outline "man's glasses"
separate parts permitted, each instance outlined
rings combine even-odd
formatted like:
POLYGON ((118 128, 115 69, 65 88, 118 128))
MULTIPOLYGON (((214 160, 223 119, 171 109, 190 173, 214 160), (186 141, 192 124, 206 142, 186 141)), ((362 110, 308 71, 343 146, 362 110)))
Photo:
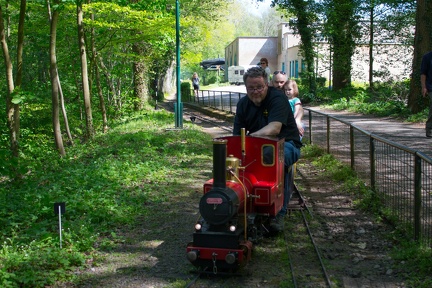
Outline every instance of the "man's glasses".
POLYGON ((266 62, 262 62, 259 64, 266 64, 266 62))
POLYGON ((263 91, 265 87, 266 86, 260 86, 256 88, 248 87, 246 87, 247 92, 257 92, 259 93, 263 91))
POLYGON ((272 74, 276 75, 279 74, 285 75, 287 74, 283 71, 276 71, 272 74))

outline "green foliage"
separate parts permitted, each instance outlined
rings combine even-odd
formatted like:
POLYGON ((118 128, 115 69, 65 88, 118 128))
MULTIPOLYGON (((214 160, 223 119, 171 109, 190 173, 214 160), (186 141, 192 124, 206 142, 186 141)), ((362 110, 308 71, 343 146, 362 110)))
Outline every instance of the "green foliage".
MULTIPOLYGON (((417 114, 411 113, 407 106, 407 102, 409 90, 409 81, 401 81, 401 82, 375 83, 374 89, 369 89, 362 86, 355 87, 353 86, 337 91, 333 91, 326 88, 319 89, 315 97, 306 93, 300 93, 303 102, 307 103, 311 102, 316 104, 321 102, 326 107, 336 110, 347 110, 368 115, 383 116, 389 116, 404 119, 410 122, 425 122, 427 118, 428 108, 417 114)), ((299 86, 300 91, 302 91, 302 86, 299 86)))
POLYGON ((59 245, 53 241, 55 239, 44 239, 44 242, 33 241, 30 243, 17 247, 13 240, 8 238, 3 244, 0 253, 0 259, 2 264, 0 266, 0 285, 3 287, 46 287, 46 285, 53 285, 56 281, 61 280, 65 281, 71 278, 72 267, 82 266, 85 262, 86 256, 73 250, 55 248, 59 245))
POLYGON ((0 239, 2 246, 0 253, 0 287, 45 287, 59 281, 70 280, 73 276, 73 271, 89 262, 97 266, 97 255, 101 249, 112 249, 122 241, 115 233, 118 227, 132 227, 140 224, 136 221, 152 211, 147 207, 154 203, 162 203, 195 181, 191 175, 202 168, 202 162, 211 162, 211 137, 186 124, 183 131, 171 131, 173 119, 172 114, 159 110, 150 109, 131 116, 123 116, 113 124, 109 133, 97 136, 93 142, 69 147, 67 157, 61 158, 54 152, 48 153, 46 148, 29 146, 22 150, 24 154, 36 156, 37 162, 24 158, 22 164, 28 164, 26 176, 18 182, 11 182, 4 178, 0 183, 0 239), (58 220, 52 209, 54 202, 66 202, 66 212, 63 216, 63 249, 59 249, 58 220))
POLYGON ((333 155, 329 154, 324 155, 316 158, 312 163, 316 166, 325 170, 324 174, 329 176, 333 178, 334 180, 339 181, 348 181, 348 179, 355 177, 355 172, 348 166, 338 161, 333 155))
POLYGON ((404 241, 402 235, 395 234, 391 235, 394 241, 401 242, 392 252, 392 256, 396 262, 396 267, 400 268, 404 275, 408 279, 406 282, 407 287, 420 287, 422 288, 431 287, 432 283, 432 251, 431 247, 424 247, 413 241, 404 241))
POLYGON ((316 82, 318 87, 323 88, 325 86, 327 79, 324 77, 317 77, 316 82))
POLYGON ((209 71, 206 73, 205 80, 205 84, 207 85, 218 84, 222 82, 223 82, 223 76, 217 74, 217 71, 209 71))
POLYGON ((301 149, 301 158, 308 159, 313 159, 317 157, 321 156, 325 154, 325 150, 320 147, 316 145, 304 145, 301 149))
POLYGON ((186 82, 182 82, 181 85, 181 98, 183 102, 189 102, 191 101, 192 93, 191 83, 188 81, 186 82))

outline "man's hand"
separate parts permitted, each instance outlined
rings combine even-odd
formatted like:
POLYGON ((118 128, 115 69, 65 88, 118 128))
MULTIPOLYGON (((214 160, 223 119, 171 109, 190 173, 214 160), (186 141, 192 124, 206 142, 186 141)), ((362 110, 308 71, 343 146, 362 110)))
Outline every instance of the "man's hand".
POLYGON ((253 136, 277 136, 280 132, 282 127, 282 123, 281 122, 273 121, 275 122, 270 122, 270 123, 259 130, 254 132, 249 135, 253 136))
POLYGON ((426 87, 422 88, 422 93, 423 97, 427 97, 428 95, 428 91, 426 87))

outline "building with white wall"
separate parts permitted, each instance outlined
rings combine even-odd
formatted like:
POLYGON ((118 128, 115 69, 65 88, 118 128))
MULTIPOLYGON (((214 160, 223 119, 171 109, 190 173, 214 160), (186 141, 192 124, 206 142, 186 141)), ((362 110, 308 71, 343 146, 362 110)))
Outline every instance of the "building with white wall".
MULTIPOLYGON (((225 71, 228 71, 228 67, 233 66, 244 66, 246 69, 253 66, 257 66, 261 58, 267 58, 269 63, 269 67, 271 71, 275 71, 278 64, 277 49, 278 37, 238 37, 225 48, 225 71)), ((225 73, 225 78, 228 79, 228 73, 225 73)))
MULTIPOLYGON (((300 74, 306 67, 300 52, 300 36, 293 31, 286 22, 278 24, 278 37, 238 37, 225 48, 225 59, 226 71, 229 66, 243 66, 247 68, 250 66, 256 66, 261 57, 266 57, 269 61, 269 66, 272 71, 280 70, 286 72, 289 78, 298 78, 300 74)), ((394 38, 383 38, 375 37, 375 42, 373 48, 373 55, 374 81, 401 80, 410 76, 412 61, 413 49, 412 45, 406 45, 394 38)), ((367 31, 363 31, 364 39, 360 39, 352 59, 352 66, 351 77, 353 82, 369 82, 369 52, 368 35, 367 31)), ((315 44, 317 55, 315 63, 315 71, 317 76, 326 78, 328 80, 332 78, 332 57, 330 44, 324 39, 318 39, 315 44)), ((379 35, 385 35, 384 32, 379 35)))

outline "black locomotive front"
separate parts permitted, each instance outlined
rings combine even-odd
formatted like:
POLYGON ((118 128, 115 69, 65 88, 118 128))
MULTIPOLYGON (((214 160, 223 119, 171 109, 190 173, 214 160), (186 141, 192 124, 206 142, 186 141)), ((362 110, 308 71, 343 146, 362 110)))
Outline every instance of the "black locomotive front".
POLYGON ((217 273, 221 270, 235 270, 244 265, 250 260, 253 243, 267 232, 264 224, 279 211, 282 205, 283 185, 283 140, 267 139, 255 137, 249 137, 231 136, 213 140, 213 178, 204 184, 204 195, 200 198, 199 209, 201 217, 195 224, 195 230, 193 234, 193 241, 188 244, 186 252, 188 260, 194 265, 201 268, 208 268, 209 272, 217 273), (265 151, 271 148, 272 153, 270 162, 263 157, 265 151))

